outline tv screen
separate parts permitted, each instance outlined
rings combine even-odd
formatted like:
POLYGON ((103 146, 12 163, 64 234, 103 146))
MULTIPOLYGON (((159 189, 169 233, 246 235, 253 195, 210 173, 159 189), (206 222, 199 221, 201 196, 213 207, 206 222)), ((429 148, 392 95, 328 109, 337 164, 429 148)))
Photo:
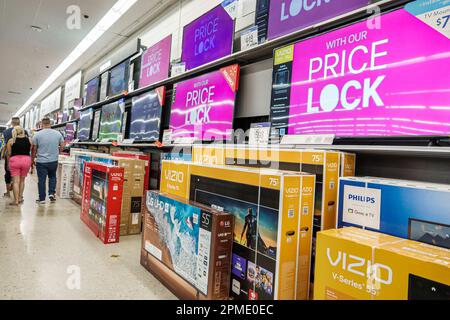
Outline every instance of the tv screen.
POLYGON ((100 125, 101 115, 101 110, 97 110, 94 114, 94 118, 92 134, 92 140, 95 141, 98 139, 100 125))
POLYGON ((109 72, 106 72, 101 75, 100 92, 100 96, 99 100, 102 101, 106 100, 106 99, 108 95, 108 86, 109 76, 109 72))
POLYGON ((76 123, 67 123, 65 127, 65 143, 68 144, 72 142, 75 138, 76 132, 76 123))
POLYGON ((170 128, 172 131, 172 139, 176 143, 181 142, 186 139, 193 139, 198 141, 227 140, 231 139, 232 133, 236 93, 238 89, 240 69, 239 65, 232 65, 214 72, 195 78, 178 83, 174 85, 174 95, 171 112, 170 123, 170 128))
POLYGON ((128 70, 128 61, 125 61, 112 69, 110 73, 110 78, 109 85, 108 96, 111 97, 121 94, 127 89, 127 82, 128 78, 127 74, 128 70))
POLYGON ((80 112, 80 118, 78 126, 78 132, 77 136, 79 141, 86 141, 90 139, 91 128, 92 122, 92 116, 93 112, 92 109, 88 109, 80 112))
POLYGON ((233 45, 234 33, 234 19, 224 8, 225 3, 216 7, 184 27, 183 33, 182 62, 186 63, 186 70, 192 69, 231 54, 233 45))
POLYGON ((169 74, 170 62, 171 54, 172 36, 170 35, 164 39, 154 45, 142 54, 140 77, 139 83, 139 87, 145 87, 168 78, 169 74))
POLYGON ((97 77, 89 81, 86 85, 86 92, 85 105, 88 106, 98 102, 99 84, 99 78, 97 77))
POLYGON ((450 80, 450 41, 442 32, 430 26, 405 9, 400 9, 380 16, 381 29, 373 29, 365 21, 279 49, 275 51, 271 113, 272 126, 282 135, 289 134, 334 134, 339 137, 410 136, 447 136, 450 132, 450 91, 448 87, 450 80))
POLYGON ((131 120, 129 139, 151 141, 158 141, 160 137, 161 120, 162 108, 164 104, 165 94, 165 87, 161 87, 137 97, 134 97, 132 101, 131 120))
POLYGON ((99 136, 99 140, 118 140, 121 135, 122 124, 122 120, 124 111, 124 101, 123 100, 106 105, 102 107, 101 120, 99 136))

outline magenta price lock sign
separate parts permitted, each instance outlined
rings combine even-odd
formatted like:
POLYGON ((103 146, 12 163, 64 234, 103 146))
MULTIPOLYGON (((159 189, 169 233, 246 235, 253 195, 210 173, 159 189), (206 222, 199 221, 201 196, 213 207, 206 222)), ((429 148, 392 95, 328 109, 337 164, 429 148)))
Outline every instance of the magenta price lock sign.
POLYGON ((450 41, 445 35, 403 9, 381 15, 381 29, 373 29, 366 21, 283 48, 284 52, 289 54, 291 48, 291 59, 279 60, 275 67, 275 79, 281 79, 278 85, 274 82, 274 93, 281 92, 276 86, 282 87, 291 72, 292 76, 289 81, 290 98, 284 116, 282 108, 275 108, 272 104, 272 119, 277 127, 277 122, 287 118, 286 134, 335 134, 342 137, 351 136, 433 136, 448 135, 450 131, 450 41))
POLYGON ((172 34, 154 45, 144 52, 142 56, 141 67, 141 72, 139 84, 139 88, 143 87, 148 86, 157 82, 167 79, 169 75, 170 61, 171 50, 172 40, 172 34))
POLYGON ((192 69, 231 54, 234 34, 234 20, 221 4, 204 15, 184 27, 182 53, 182 61, 186 63, 186 70, 192 69))
POLYGON ((187 138, 191 138, 195 140, 227 140, 231 138, 231 131, 233 127, 235 100, 238 87, 240 69, 238 65, 233 65, 202 76, 175 84, 175 95, 171 111, 170 128, 172 131, 172 139, 176 142, 187 138))
POLYGON ((271 0, 270 4, 270 8, 268 32, 268 38, 269 40, 297 31, 312 25, 340 15, 365 6, 369 4, 370 0, 318 0, 314 1, 304 0, 271 0))

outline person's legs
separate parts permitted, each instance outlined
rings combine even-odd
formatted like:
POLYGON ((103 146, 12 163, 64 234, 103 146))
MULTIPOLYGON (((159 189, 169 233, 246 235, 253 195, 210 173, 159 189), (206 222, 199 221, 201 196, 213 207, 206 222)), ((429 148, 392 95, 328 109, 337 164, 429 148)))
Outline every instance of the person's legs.
POLYGON ((4 163, 5 175, 4 175, 6 187, 6 191, 4 194, 5 197, 9 197, 11 196, 10 194, 12 190, 12 179, 11 174, 9 170, 9 166, 7 158, 6 157, 4 163))
POLYGON ((56 194, 57 176, 57 172, 58 162, 54 162, 52 163, 48 163, 47 165, 49 181, 49 196, 53 196, 53 198, 56 194))
POLYGON ((39 197, 39 201, 45 201, 46 197, 46 188, 47 172, 47 168, 45 164, 40 163, 36 163, 36 170, 38 177, 38 183, 39 197))
POLYGON ((18 205, 20 200, 20 176, 14 176, 12 177, 13 181, 13 187, 14 201, 10 204, 13 204, 18 205))
POLYGON ((22 203, 24 201, 23 194, 24 194, 25 182, 26 177, 20 177, 20 181, 19 184, 20 182, 19 193, 19 203, 22 203))

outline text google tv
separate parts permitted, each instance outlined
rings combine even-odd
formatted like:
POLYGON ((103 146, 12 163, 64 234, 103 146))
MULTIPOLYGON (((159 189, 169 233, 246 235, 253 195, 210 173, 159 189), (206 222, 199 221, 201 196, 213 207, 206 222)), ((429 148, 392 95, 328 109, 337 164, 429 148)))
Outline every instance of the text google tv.
POLYGON ((446 136, 450 131, 450 93, 447 85, 450 81, 450 73, 448 72, 450 43, 444 33, 435 29, 404 8, 379 16, 380 28, 373 27, 373 23, 364 21, 303 41, 276 50, 274 54, 274 66, 271 117, 273 126, 281 135, 290 134, 335 134, 340 137, 409 136, 446 136))

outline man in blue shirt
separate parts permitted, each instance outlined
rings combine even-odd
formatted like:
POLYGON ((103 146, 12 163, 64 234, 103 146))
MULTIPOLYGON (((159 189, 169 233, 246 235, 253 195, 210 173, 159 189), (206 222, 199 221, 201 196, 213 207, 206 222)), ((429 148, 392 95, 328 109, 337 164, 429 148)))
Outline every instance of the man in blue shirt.
POLYGON ((20 118, 16 117, 15 117, 11 119, 11 127, 7 129, 3 132, 4 145, 3 154, 4 161, 5 175, 4 177, 6 186, 6 192, 3 197, 9 197, 11 196, 12 186, 12 181, 11 174, 9 170, 9 164, 7 158, 7 153, 6 146, 9 140, 12 139, 12 133, 15 126, 20 126, 20 118))
POLYGON ((56 197, 57 171, 59 154, 64 148, 64 139, 60 132, 51 129, 51 122, 49 118, 44 118, 42 121, 42 130, 36 133, 33 137, 33 145, 32 154, 33 164, 35 164, 38 177, 39 200, 35 201, 39 204, 44 204, 46 199, 46 186, 47 176, 49 179, 49 198, 51 202, 56 202, 56 197))

